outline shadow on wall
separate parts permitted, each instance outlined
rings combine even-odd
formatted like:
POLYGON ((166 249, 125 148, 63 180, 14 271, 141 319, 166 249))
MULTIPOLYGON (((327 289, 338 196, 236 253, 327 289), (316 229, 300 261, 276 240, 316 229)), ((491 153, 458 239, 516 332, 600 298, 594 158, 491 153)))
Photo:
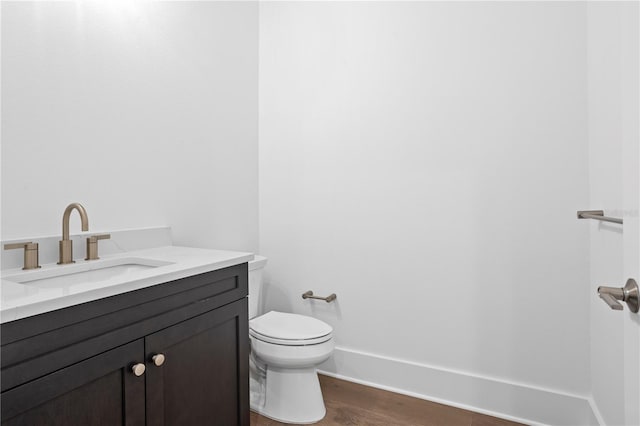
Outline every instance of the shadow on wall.
POLYGON ((608 224, 606 223, 600 222, 598 225, 598 231, 602 231, 613 232, 618 234, 622 234, 623 230, 621 226, 608 224))
MULTIPOLYGON (((302 300, 302 292, 298 295, 289 294, 294 290, 285 288, 271 283, 271 279, 269 275, 265 274, 261 298, 259 305, 260 312, 263 313, 273 310, 290 313, 300 313, 317 318, 334 318, 338 320, 342 320, 342 313, 340 305, 340 297, 338 293, 337 299, 329 303, 321 300, 308 299, 302 300), (293 301, 298 301, 298 298, 304 312, 300 312, 300 309, 295 309, 293 301)), ((304 290, 314 290, 310 288, 306 289, 304 290)))
POLYGON ((326 301, 308 299, 303 301, 304 305, 309 308, 312 316, 318 318, 328 318, 332 317, 341 321, 342 315, 339 296, 335 300, 329 303, 325 302, 326 301))
POLYGON ((261 297, 259 304, 260 313, 265 313, 271 310, 286 312, 292 312, 293 308, 290 299, 282 288, 272 284, 269 276, 265 273, 261 297))

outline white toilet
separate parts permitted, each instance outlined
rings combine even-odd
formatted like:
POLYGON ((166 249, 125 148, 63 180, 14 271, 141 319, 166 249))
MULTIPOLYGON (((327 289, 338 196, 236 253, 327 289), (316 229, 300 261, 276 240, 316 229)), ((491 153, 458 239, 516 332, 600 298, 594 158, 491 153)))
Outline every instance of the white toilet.
POLYGON ((257 317, 262 283, 262 271, 267 261, 265 257, 255 256, 253 261, 249 262, 249 328, 252 358, 250 374, 251 409, 264 416, 280 422, 296 424, 308 424, 320 421, 325 415, 326 411, 315 367, 330 357, 334 349, 334 341, 332 337, 332 327, 322 321, 306 316, 272 311, 257 317))

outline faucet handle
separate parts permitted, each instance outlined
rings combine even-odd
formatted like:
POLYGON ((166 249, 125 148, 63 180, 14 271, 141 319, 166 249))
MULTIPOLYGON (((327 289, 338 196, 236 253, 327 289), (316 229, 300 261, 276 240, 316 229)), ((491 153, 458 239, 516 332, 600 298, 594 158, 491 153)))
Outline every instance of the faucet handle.
POLYGON ((86 248, 87 256, 84 260, 95 260, 99 259, 98 254, 98 240, 108 239, 112 238, 110 234, 100 234, 98 235, 92 235, 86 239, 86 248))
POLYGON ((18 249, 24 249, 24 257, 23 270, 35 269, 40 268, 39 261, 39 247, 38 243, 34 243, 30 241, 28 242, 21 242, 17 243, 5 244, 4 248, 5 250, 18 249))
POLYGON ((30 241, 28 242, 22 242, 7 244, 5 244, 4 249, 7 250, 25 248, 25 249, 31 245, 35 244, 30 241))

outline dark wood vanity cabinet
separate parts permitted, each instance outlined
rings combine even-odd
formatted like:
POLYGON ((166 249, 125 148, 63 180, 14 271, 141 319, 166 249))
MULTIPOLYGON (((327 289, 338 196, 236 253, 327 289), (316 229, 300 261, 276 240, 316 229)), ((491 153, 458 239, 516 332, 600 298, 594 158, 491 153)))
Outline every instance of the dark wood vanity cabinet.
POLYGON ((144 376, 137 377, 130 370, 132 359, 140 359, 144 352, 144 341, 138 340, 72 365, 2 393, 2 425, 12 426, 25 425, 145 425, 145 380, 144 376))
POLYGON ((152 426, 249 425, 248 366, 247 264, 242 264, 3 324, 1 328, 1 409, 2 425, 50 425, 79 426, 102 425, 152 426))

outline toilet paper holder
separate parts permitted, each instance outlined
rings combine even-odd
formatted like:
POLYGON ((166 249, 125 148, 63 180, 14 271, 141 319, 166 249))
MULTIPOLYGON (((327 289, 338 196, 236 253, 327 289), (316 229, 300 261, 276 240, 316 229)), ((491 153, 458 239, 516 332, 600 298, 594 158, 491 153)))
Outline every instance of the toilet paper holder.
POLYGON ((323 300, 329 303, 337 299, 337 294, 333 293, 326 297, 322 297, 314 295, 312 290, 310 290, 302 294, 302 298, 305 299, 314 299, 323 300))

